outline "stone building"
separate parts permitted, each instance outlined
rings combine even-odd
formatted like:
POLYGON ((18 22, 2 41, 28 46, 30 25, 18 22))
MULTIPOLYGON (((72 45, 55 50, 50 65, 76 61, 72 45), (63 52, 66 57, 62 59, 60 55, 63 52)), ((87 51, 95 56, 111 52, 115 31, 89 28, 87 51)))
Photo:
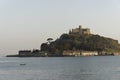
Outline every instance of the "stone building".
POLYGON ((31 56, 32 52, 31 50, 21 50, 20 49, 19 54, 20 57, 31 56))
POLYGON ((77 51, 71 50, 64 50, 63 53, 63 55, 72 56, 97 56, 98 54, 98 52, 96 51, 85 51, 75 50, 77 51))
POLYGON ((80 24, 79 27, 74 29, 70 30, 69 34, 73 34, 86 35, 90 35, 91 33, 89 28, 82 28, 82 26, 80 24))

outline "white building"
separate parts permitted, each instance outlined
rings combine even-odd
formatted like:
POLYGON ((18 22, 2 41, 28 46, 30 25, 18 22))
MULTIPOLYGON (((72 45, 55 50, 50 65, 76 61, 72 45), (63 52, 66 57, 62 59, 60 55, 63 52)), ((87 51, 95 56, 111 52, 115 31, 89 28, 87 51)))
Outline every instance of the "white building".
POLYGON ((73 55, 74 56, 97 56, 98 54, 98 52, 96 51, 85 51, 75 50, 77 51, 69 50, 65 50, 64 52, 63 50, 63 55, 68 55, 69 56, 73 55))

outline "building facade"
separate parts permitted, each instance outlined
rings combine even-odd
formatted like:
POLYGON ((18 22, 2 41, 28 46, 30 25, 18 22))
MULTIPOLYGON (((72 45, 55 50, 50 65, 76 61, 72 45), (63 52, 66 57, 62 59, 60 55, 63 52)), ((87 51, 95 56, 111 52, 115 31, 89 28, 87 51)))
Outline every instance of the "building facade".
POLYGON ((82 28, 82 26, 80 24, 79 27, 74 29, 70 30, 69 34, 73 34, 86 35, 90 35, 91 33, 89 28, 82 28))
POLYGON ((31 50, 21 50, 20 49, 19 54, 20 57, 29 56, 33 53, 32 52, 31 50))
POLYGON ((64 52, 63 50, 63 55, 72 56, 72 55, 75 56, 97 56, 98 54, 98 52, 96 51, 85 51, 75 50, 77 51, 71 50, 65 50, 64 52))

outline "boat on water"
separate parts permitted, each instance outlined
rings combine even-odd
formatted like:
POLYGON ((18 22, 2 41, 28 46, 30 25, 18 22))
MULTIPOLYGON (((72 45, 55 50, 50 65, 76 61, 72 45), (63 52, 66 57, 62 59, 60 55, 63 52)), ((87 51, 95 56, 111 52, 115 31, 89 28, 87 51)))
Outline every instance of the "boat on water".
POLYGON ((22 66, 23 65, 27 65, 24 63, 19 64, 22 66))

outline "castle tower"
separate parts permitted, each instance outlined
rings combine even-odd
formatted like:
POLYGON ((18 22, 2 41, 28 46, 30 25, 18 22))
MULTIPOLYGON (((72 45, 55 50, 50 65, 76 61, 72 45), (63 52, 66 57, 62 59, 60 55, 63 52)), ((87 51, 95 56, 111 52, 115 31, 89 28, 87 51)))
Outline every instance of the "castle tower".
POLYGON ((81 30, 82 29, 82 25, 79 25, 79 29, 81 30))
POLYGON ((83 33, 82 29, 82 25, 79 25, 79 34, 82 35, 83 33))
POLYGON ((71 32, 73 31, 69 30, 69 34, 73 33, 71 32))

